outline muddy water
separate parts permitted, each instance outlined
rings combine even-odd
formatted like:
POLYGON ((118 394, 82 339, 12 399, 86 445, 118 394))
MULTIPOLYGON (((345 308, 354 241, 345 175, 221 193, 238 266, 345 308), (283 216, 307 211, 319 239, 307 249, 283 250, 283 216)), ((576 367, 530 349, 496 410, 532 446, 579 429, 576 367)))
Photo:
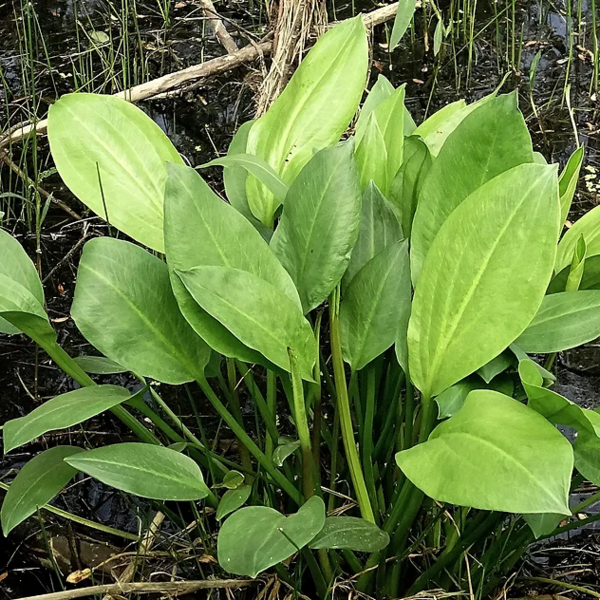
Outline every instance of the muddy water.
MULTIPOLYGON (((430 48, 435 24, 417 12, 415 36, 390 55, 386 48, 386 29, 380 26, 375 33, 373 79, 382 72, 396 84, 407 83, 407 103, 416 120, 459 97, 473 101, 492 91, 508 73, 503 92, 518 88, 521 106, 527 118, 536 148, 550 160, 564 164, 577 145, 569 115, 561 99, 567 65, 569 29, 574 28, 581 34, 575 40, 583 48, 590 45, 591 9, 586 0, 582 4, 582 19, 588 24, 580 29, 565 18, 565 6, 560 2, 519 3, 514 10, 518 64, 511 68, 512 44, 505 39, 512 29, 512 5, 493 5, 491 0, 480 1, 476 7, 474 31, 486 30, 476 38, 470 51, 458 35, 455 41, 456 53, 450 47, 450 36, 437 59, 430 48), (533 87, 533 98, 539 113, 535 117, 529 97, 529 67, 539 49, 541 56, 533 87), (497 24, 490 24, 496 12, 506 11, 497 24)), ((143 103, 142 107, 165 131, 191 164, 201 164, 224 150, 239 124, 252 117, 254 95, 260 76, 259 70, 240 69, 176 99, 143 103)), ((80 66, 79 53, 89 51, 94 69, 102 71, 101 54, 84 35, 121 37, 123 26, 105 0, 33 0, 38 30, 35 73, 36 113, 42 118, 49 102, 59 94, 74 89, 74 64, 80 66), (40 44, 43 38, 50 65, 40 44)), ((203 21, 193 1, 171 2, 168 28, 155 2, 137 3, 137 18, 127 20, 131 56, 143 53, 147 66, 137 82, 220 55, 222 49, 205 35, 203 21)), ((67 319, 79 253, 78 249, 63 263, 61 259, 81 241, 82 237, 104 229, 97 220, 75 224, 61 211, 52 209, 43 227, 41 262, 44 275, 57 267, 45 285, 50 315, 54 319, 62 342, 74 355, 90 351, 67 319)), ((0 337, 0 422, 28 413, 40 400, 70 389, 71 383, 23 339, 0 337)), ((28 21, 18 2, 0 2, 0 117, 0 129, 27 118, 31 104, 26 100, 32 84, 25 83, 19 33, 28 21)), ((5 570, 11 575, 0 584, 0 597, 16 597, 58 587, 57 579, 34 556, 39 544, 40 526, 33 522, 6 540, 0 537, 0 577, 5 570)), ((140 518, 147 518, 149 506, 137 505, 97 483, 81 481, 56 501, 57 506, 124 530, 135 531, 140 518)), ((571 98, 578 139, 587 146, 586 166, 598 168, 599 136, 598 104, 588 93, 592 70, 589 55, 578 49, 570 69, 571 98)), ((557 391, 585 407, 600 407, 600 356, 594 347, 560 356, 557 391)), ((103 416, 65 438, 48 437, 45 443, 106 443, 128 437, 117 422, 103 416)), ((227 1, 221 13, 257 36, 262 33, 265 21, 258 2, 227 1)), ((34 445, 0 460, 0 479, 19 468, 42 447, 34 445)), ((582 184, 576 198, 575 214, 598 204, 593 178, 582 184)), ((373 1, 335 2, 335 19, 377 7, 373 1)), ((22 223, 15 226, 15 233, 34 257, 35 242, 22 223)), ((54 175, 43 183, 62 199, 71 200, 54 175)), ((0 172, 0 191, 13 190, 16 182, 4 167, 0 172)), ((177 399, 180 391, 164 390, 165 396, 188 415, 189 407, 177 399)), ((46 141, 38 141, 41 170, 49 167, 46 141)), ((62 544, 69 536, 63 530, 49 530, 62 544)), ((446 0, 439 6, 446 18, 453 6, 446 0)), ((113 92, 124 84, 118 74, 119 85, 107 85, 103 91, 113 92)), ((121 384, 133 386, 135 382, 122 379, 121 384)), ((74 566, 60 564, 65 573, 74 566)), ((98 81, 85 89, 98 89, 98 81)))

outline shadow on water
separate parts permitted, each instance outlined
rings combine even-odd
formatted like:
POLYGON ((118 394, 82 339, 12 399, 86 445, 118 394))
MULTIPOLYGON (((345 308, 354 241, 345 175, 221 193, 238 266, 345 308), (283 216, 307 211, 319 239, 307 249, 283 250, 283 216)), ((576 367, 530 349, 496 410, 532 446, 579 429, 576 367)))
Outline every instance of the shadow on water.
MULTIPOLYGON (((563 166, 578 142, 586 146, 585 168, 574 206, 574 217, 598 203, 598 186, 595 176, 600 148, 596 66, 589 51, 594 47, 592 0, 575 3, 570 14, 563 2, 492 0, 443 0, 439 7, 447 34, 437 57, 432 49, 436 18, 428 6, 417 10, 414 29, 392 54, 387 48, 388 25, 375 32, 372 81, 381 72, 396 84, 407 83, 407 105, 417 121, 451 101, 464 98, 471 102, 491 92, 504 80, 503 92, 516 88, 537 150, 563 166), (534 77, 530 71, 540 55, 534 77)), ((148 2, 124 0, 117 6, 104 0, 13 0, 0 3, 0 132, 35 115, 41 119, 56 96, 74 89, 110 93, 222 54, 221 48, 206 34, 205 23, 194 0, 148 2)), ((157 122, 192 166, 209 160, 225 150, 238 125, 252 117, 254 96, 261 79, 261 65, 232 72, 171 99, 143 103, 142 108, 157 122)), ((49 567, 42 528, 47 527, 57 567, 65 574, 112 553, 115 539, 89 540, 83 532, 32 520, 8 539, 0 538, 0 578, 6 570, 11 575, 0 583, 0 596, 11 598, 60 588, 49 567)), ((49 312, 63 344, 75 355, 90 351, 68 319, 81 240, 105 228, 96 218, 74 223, 59 210, 52 207, 43 226, 41 237, 41 273, 51 275, 45 284, 49 312)), ((1 337, 0 342, 0 422, 26 414, 42 400, 68 390, 71 383, 24 339, 1 337)), ((141 521, 147 524, 152 507, 132 500, 88 479, 80 478, 54 502, 57 506, 125 531, 136 532, 141 521)), ((600 357, 596 345, 560 356, 557 391, 585 407, 600 407, 600 357)), ((118 422, 104 415, 67 435, 47 435, 42 444, 9 454, 0 461, 0 480, 8 477, 37 452, 54 443, 107 443, 128 437, 118 422)), ((237 40, 264 34, 266 19, 261 1, 228 0, 219 7, 237 40)), ((62 199, 72 200, 50 168, 46 141, 38 140, 35 151, 14 152, 24 170, 43 176, 43 185, 62 199)), ((36 248, 29 205, 13 199, 4 204, 9 226, 34 257, 36 248)), ((331 19, 341 19, 378 6, 369 0, 344 3, 328 1, 331 19)), ((31 204, 30 191, 5 167, 0 167, 0 191, 24 195, 31 204)), ((165 389, 170 404, 189 418, 190 407, 179 390, 165 389)), ((122 378, 115 382, 132 387, 137 383, 122 378)))

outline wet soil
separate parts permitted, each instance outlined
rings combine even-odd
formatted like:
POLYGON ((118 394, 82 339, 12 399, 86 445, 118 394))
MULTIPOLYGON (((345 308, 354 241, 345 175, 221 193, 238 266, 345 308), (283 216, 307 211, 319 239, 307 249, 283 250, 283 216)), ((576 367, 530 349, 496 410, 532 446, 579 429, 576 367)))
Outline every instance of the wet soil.
MULTIPOLYGON (((564 164, 577 145, 563 92, 567 67, 571 86, 571 103, 578 141, 586 146, 586 168, 598 168, 600 146, 598 100, 590 90, 593 68, 586 46, 591 44, 591 5, 581 0, 582 27, 566 19, 566 4, 545 0, 500 5, 491 0, 467 3, 473 9, 475 38, 471 45, 459 35, 450 34, 437 57, 431 47, 436 22, 417 12, 415 32, 391 54, 387 47, 388 27, 378 27, 374 35, 372 81, 382 72, 396 84, 407 83, 407 104, 417 122, 454 99, 476 100, 496 88, 506 75, 503 91, 516 89, 536 147, 549 160, 564 164), (535 116, 530 97, 530 67, 538 50, 541 54, 531 93, 537 112, 535 116), (574 58, 569 65, 569 34, 576 30, 574 58), (508 41, 513 30, 515 42, 508 41)), ((84 52, 97 72, 102 72, 107 46, 99 52, 85 34, 114 36, 114 46, 128 39, 131 55, 145 56, 147 68, 132 67, 135 83, 221 55, 223 50, 207 33, 194 0, 171 2, 167 27, 156 3, 137 1, 137 18, 120 22, 115 6, 104 0, 32 0, 37 36, 33 76, 27 68, 21 30, 33 21, 25 2, 0 0, 0 131, 28 118, 32 110, 42 119, 51 100, 74 87, 74 65, 81 66, 79 56, 84 52), (35 81, 35 103, 30 102, 32 76, 35 81)), ((239 124, 253 117, 254 97, 264 65, 254 65, 228 73, 174 99, 146 102, 140 106, 161 126, 192 166, 206 162, 225 150, 239 124)), ((53 205, 43 225, 40 253, 36 253, 35 237, 24 222, 27 214, 19 200, 12 202, 7 213, 12 231, 39 262, 50 313, 65 348, 74 355, 92 352, 68 318, 82 239, 107 232, 103 224, 71 197, 52 172, 44 180, 42 185, 87 218, 77 222, 53 205)), ((32 519, 7 540, 0 537, 0 597, 12 598, 61 588, 52 568, 67 574, 102 556, 106 543, 126 548, 124 541, 97 534, 83 552, 81 542, 90 531, 50 519, 39 522, 32 519), (46 548, 50 540, 59 565, 48 565, 46 548)), ((26 414, 43 400, 72 388, 73 384, 24 338, 0 336, 0 422, 26 414)), ((55 502, 56 506, 132 533, 151 517, 153 505, 140 503, 81 476, 55 502)), ((556 391, 587 408, 600 407, 600 353, 594 344, 585 349, 560 356, 556 391)), ((129 438, 117 420, 105 415, 68 434, 46 435, 42 444, 33 444, 0 459, 0 480, 7 479, 38 451, 56 443, 103 444, 129 438)), ((265 34, 267 19, 258 1, 225 0, 218 7, 240 44, 265 34)), ((598 187, 592 171, 586 169, 574 203, 573 219, 598 203, 598 187)), ((379 6, 370 0, 328 3, 331 18, 341 19, 379 6)), ((533 550, 532 563, 555 567, 572 559, 570 540, 564 550, 533 550)), ((161 393, 193 428, 196 424, 183 390, 162 386, 161 393)), ((574 544, 595 564, 584 567, 596 573, 596 539, 589 531, 574 544)), ((16 177, 0 162, 0 192, 25 192, 16 177)), ((46 141, 40 138, 35 149, 39 171, 51 168, 46 141)), ((452 27, 460 29, 465 18, 452 0, 440 2, 441 13, 459 15, 452 27)), ((123 75, 117 75, 114 82, 100 86, 97 79, 85 89, 113 92, 123 87, 123 75)), ((207 407, 200 405, 203 421, 209 430, 217 428, 217 421, 207 407)), ((32 148, 21 155, 16 148, 15 158, 32 173, 32 148)), ((106 380, 135 388, 137 381, 121 377, 106 380)), ((191 568, 210 574, 210 567, 195 559, 191 568)), ((217 171, 211 183, 221 189, 217 171)))

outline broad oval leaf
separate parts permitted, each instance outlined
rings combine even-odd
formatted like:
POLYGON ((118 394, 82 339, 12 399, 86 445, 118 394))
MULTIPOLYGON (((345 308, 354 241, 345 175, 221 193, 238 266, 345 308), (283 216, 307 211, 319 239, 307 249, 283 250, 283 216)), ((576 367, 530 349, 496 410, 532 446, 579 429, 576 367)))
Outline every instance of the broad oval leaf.
POLYGON ((558 352, 579 346, 600 336, 600 290, 587 290, 586 291, 562 292, 545 296, 539 310, 532 321, 516 342, 526 353, 545 353, 558 352))
POLYGON ((407 477, 420 489, 435 500, 481 509, 515 513, 553 513, 570 515, 568 498, 573 462, 573 452, 570 444, 562 434, 538 413, 515 400, 497 392, 485 390, 475 390, 470 393, 460 411, 435 429, 430 436, 428 441, 396 455, 398 464, 407 477))
POLYGON ((364 519, 355 517, 339 516, 335 517, 328 517, 323 528, 309 544, 310 549, 345 549, 360 552, 376 552, 384 549, 389 544, 389 535, 374 524, 364 519))
POLYGON ((582 235, 585 241, 588 257, 600 255, 600 206, 596 206, 573 224, 566 232, 559 243, 557 251, 555 270, 558 273, 571 264, 573 253, 580 238, 582 235))
POLYGON ((109 238, 96 238, 86 243, 80 262, 72 310, 72 315, 79 329, 87 340, 106 356, 131 371, 169 384, 179 384, 192 381, 201 374, 210 357, 210 349, 195 333, 181 314, 172 291, 166 264, 139 247, 128 242, 109 238))
POLYGON ((411 269, 413 281, 417 281, 425 258, 434 239, 443 223, 457 206, 482 185, 502 173, 520 164, 533 162, 530 136, 523 117, 517 106, 517 97, 514 93, 493 98, 481 105, 464 119, 448 138, 431 168, 419 196, 411 236, 411 269))
MULTIPOLYGON (((466 101, 461 99, 452 103, 448 104, 435 112, 419 125, 414 132, 415 135, 425 139, 437 133, 441 135, 443 134, 445 128, 444 123, 449 122, 450 118, 457 113, 459 113, 467 107, 466 101)), ((455 126, 460 122, 459 120, 455 126)))
POLYGON ((236 512, 224 522, 218 537, 218 560, 221 567, 229 573, 253 577, 290 557, 309 543, 322 529, 325 523, 325 506, 322 499, 314 495, 294 514, 286 517, 274 509, 263 507, 247 507, 236 512))
POLYGON ((84 451, 80 448, 69 446, 57 446, 39 454, 28 462, 19 472, 11 484, 3 502, 0 514, 3 532, 6 536, 18 525, 55 497, 76 474, 77 470, 67 464, 64 460, 84 451))
POLYGON ((183 164, 182 158, 158 125, 136 106, 116 97, 93 94, 67 94, 49 108, 48 134, 52 156, 61 178, 73 193, 96 214, 139 242, 157 251, 164 252, 163 233, 163 201, 167 162, 183 164))
MULTIPOLYGON (((165 237, 168 264, 171 270, 187 270, 195 267, 212 266, 230 267, 249 272, 272 284, 285 294, 300 308, 300 300, 292 279, 277 259, 263 238, 244 216, 218 197, 192 168, 170 165, 165 195, 165 237)), ((182 313, 198 334, 216 351, 227 356, 238 358, 246 362, 263 362, 261 356, 248 348, 229 331, 196 303, 177 276, 172 276, 172 286, 182 313)))
MULTIPOLYGON (((289 185, 315 152, 337 142, 351 121, 358 107, 364 88, 368 67, 368 43, 361 15, 340 24, 323 35, 303 60, 286 87, 265 115, 256 121, 249 132, 247 152, 262 158, 277 172, 285 183, 289 185)), ((278 204, 272 194, 255 178, 249 175, 247 183, 248 201, 253 213, 266 225, 272 225, 274 214, 278 204)))
POLYGON ((509 170, 480 187, 456 208, 442 226, 429 251, 415 290, 408 333, 410 372, 415 384, 426 396, 435 395, 484 365, 501 352, 521 334, 534 317, 542 301, 552 271, 559 214, 557 180, 554 168, 530 163, 509 170))
POLYGON ((575 459, 575 468, 589 481, 600 486, 600 438, 596 435, 583 431, 578 434, 573 447, 575 459))
POLYGON ((216 514, 216 519, 219 520, 223 519, 224 517, 240 508, 247 501, 250 496, 252 489, 251 485, 244 484, 234 489, 229 489, 223 496, 219 502, 216 514))
POLYGON ((369 91, 360 111, 359 115, 356 121, 355 128, 358 138, 362 133, 362 129, 366 124, 369 116, 376 107, 388 98, 394 93, 395 89, 391 82, 383 75, 379 74, 375 83, 369 91))
POLYGON ((408 248, 408 240, 395 243, 379 253, 360 270, 345 289, 340 307, 340 321, 344 358, 351 366, 353 370, 360 370, 396 342, 399 328, 403 326, 405 331, 410 312, 411 290, 408 248))
POLYGON ((141 497, 160 500, 198 500, 207 496, 209 492, 199 467, 192 459, 174 450, 157 445, 132 442, 100 447, 66 459, 71 466, 91 476, 112 487, 141 497))
POLYGON ((208 266, 195 268, 185 271, 175 271, 187 289, 199 305, 221 323, 237 338, 249 347, 258 351, 273 363, 287 371, 290 370, 288 347, 296 351, 303 379, 312 380, 312 367, 315 361, 316 347, 311 327, 299 308, 281 291, 269 283, 246 271, 225 267, 208 266))
POLYGON ((24 417, 11 420, 5 423, 3 431, 4 451, 6 453, 33 440, 47 432, 67 428, 82 422, 126 401, 131 397, 131 393, 124 388, 112 385, 84 387, 64 394, 47 401, 24 417))
POLYGON ((304 313, 309 312, 324 301, 340 281, 348 265, 352 251, 358 235, 361 212, 361 197, 356 166, 353 157, 353 143, 345 143, 320 151, 311 159, 291 185, 280 222, 271 241, 271 248, 291 276, 299 293, 304 313))

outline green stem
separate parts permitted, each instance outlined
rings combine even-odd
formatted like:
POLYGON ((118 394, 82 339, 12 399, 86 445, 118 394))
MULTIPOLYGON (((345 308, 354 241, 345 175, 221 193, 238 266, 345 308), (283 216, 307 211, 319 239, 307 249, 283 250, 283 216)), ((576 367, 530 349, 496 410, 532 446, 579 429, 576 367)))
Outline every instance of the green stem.
POLYGON ((353 484, 362 516, 366 520, 375 524, 375 520, 368 493, 355 441, 343 359, 339 315, 339 286, 332 294, 330 302, 330 326, 331 348, 337 399, 337 407, 339 411, 342 436, 347 460, 353 484))
MULTIPOLYGON (((139 536, 100 524, 50 505, 46 503, 41 509, 79 524, 96 530, 98 531, 125 539, 135 541, 139 541, 139 536)), ((9 490, 10 486, 0 481, 0 489, 7 491, 9 490)))
POLYGON ((303 481, 304 493, 307 500, 315 494, 315 466, 313 460, 311 437, 307 416, 302 377, 297 365, 297 357, 292 349, 288 347, 288 353, 290 362, 294 415, 294 419, 300 444, 302 454, 303 474, 303 481))
POLYGON ((206 379, 202 377, 197 379, 197 382, 217 412, 240 441, 247 447, 250 452, 258 462, 283 490, 300 506, 303 500, 301 494, 295 487, 281 472, 276 469, 272 463, 243 429, 217 396, 206 379))
POLYGON ((363 468, 372 506, 377 507, 378 503, 373 464, 373 431, 375 414, 376 394, 376 375, 374 367, 372 366, 367 368, 367 385, 365 415, 363 431, 363 438, 362 457, 363 468))
MULTIPOLYGON (((276 405, 277 383, 277 376, 275 372, 271 370, 267 370, 267 407, 270 417, 272 414, 274 424, 276 424, 276 405)), ((267 424, 267 432, 265 446, 267 458, 272 459, 274 448, 278 440, 274 440, 267 424)), ((277 431, 276 426, 275 427, 275 431, 277 431)))
MULTIPOLYGON (((230 392, 229 403, 230 409, 241 427, 245 430, 241 408, 237 391, 236 380, 236 372, 234 359, 227 358, 226 363, 228 380, 230 392)), ((242 443, 239 448, 242 465, 247 469, 252 469, 252 463, 248 449, 242 443)))

